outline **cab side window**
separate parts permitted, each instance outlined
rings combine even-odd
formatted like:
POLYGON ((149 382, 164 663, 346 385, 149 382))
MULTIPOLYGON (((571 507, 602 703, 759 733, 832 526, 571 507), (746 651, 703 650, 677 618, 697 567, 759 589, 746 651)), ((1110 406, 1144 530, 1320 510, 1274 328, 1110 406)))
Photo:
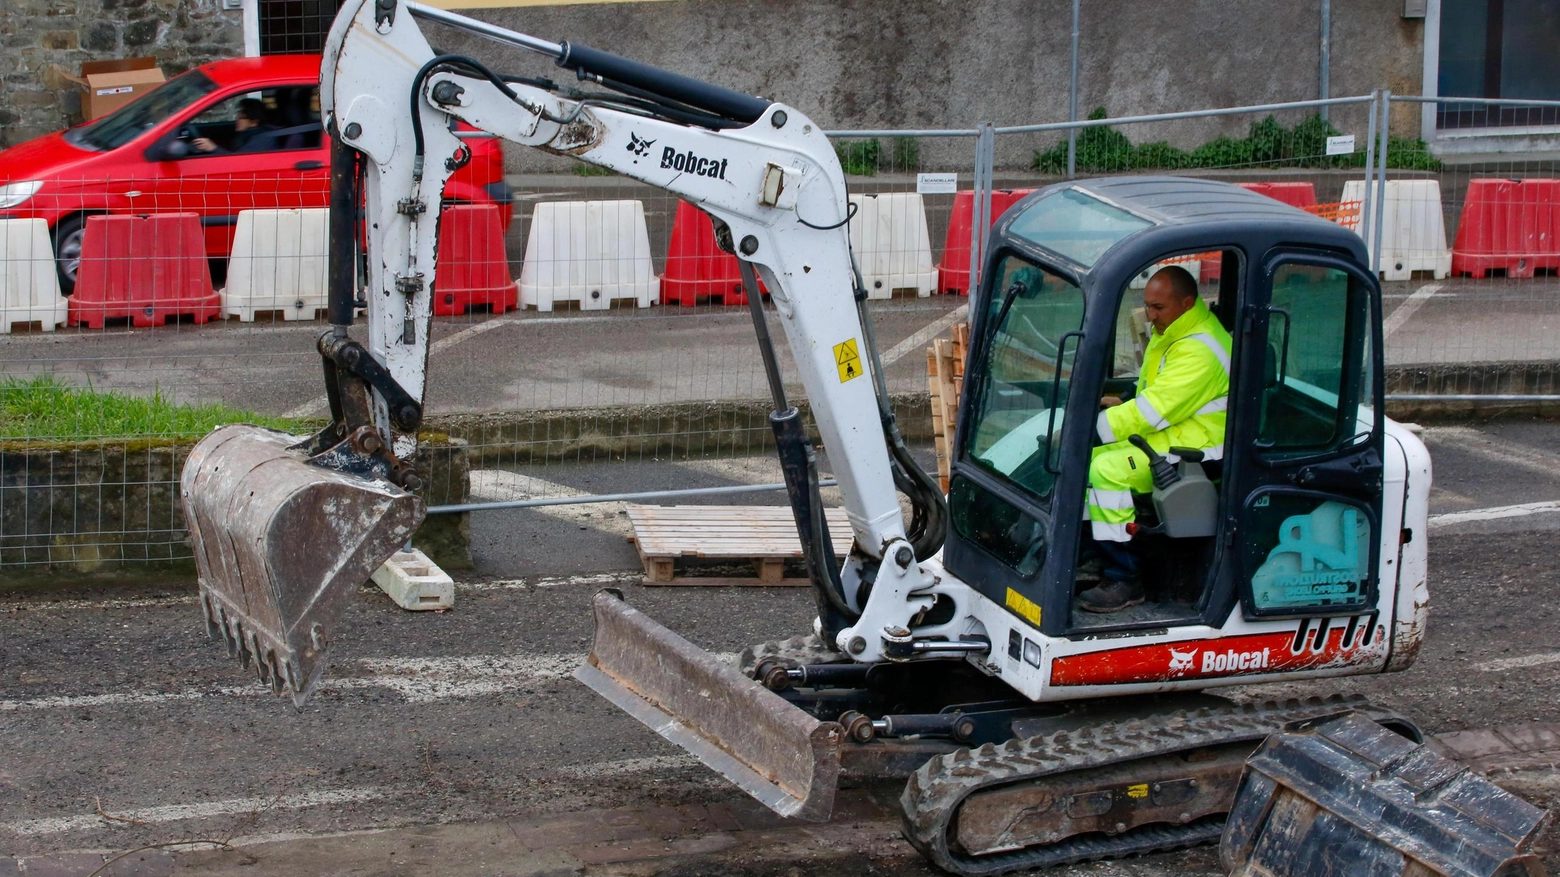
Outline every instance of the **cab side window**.
POLYGON ((1267 455, 1289 456, 1324 453, 1352 443, 1370 431, 1373 418, 1370 406, 1372 388, 1368 293, 1343 270, 1284 263, 1274 272, 1264 367, 1259 447, 1267 455))

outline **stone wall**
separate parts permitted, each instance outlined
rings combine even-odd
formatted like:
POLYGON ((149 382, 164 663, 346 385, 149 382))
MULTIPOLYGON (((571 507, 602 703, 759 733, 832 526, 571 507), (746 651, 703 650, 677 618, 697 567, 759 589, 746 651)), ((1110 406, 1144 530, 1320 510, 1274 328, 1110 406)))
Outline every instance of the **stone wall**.
MULTIPOLYGON (((568 39, 792 105, 827 127, 968 127, 983 119, 1006 125, 1064 120, 1067 114, 1070 12, 1068 0, 785 0, 672 0, 658 3, 606 3, 468 10, 466 14, 549 39, 568 39)), ((1317 98, 1320 0, 1188 0, 1178 3, 1096 0, 1082 5, 1079 107, 1106 106, 1112 116, 1317 98)), ((79 121, 79 101, 62 74, 77 72, 81 61, 154 54, 169 75, 211 59, 242 55, 241 12, 221 10, 221 0, 0 0, 0 147, 79 121)), ((1332 91, 1336 97, 1388 86, 1402 95, 1419 93, 1423 21, 1401 18, 1402 0, 1355 0, 1333 4, 1332 91)), ((475 55, 501 69, 558 76, 557 69, 531 55, 430 25, 424 29, 436 48, 475 55)), ((1179 146, 1194 145, 1219 134, 1244 135, 1249 118, 1128 130, 1134 140, 1166 139, 1179 146)), ((510 149, 511 170, 559 170, 570 163, 529 150, 510 149)), ((970 146, 962 142, 929 145, 924 159, 966 163, 970 146)), ((1010 163, 1023 164, 1039 140, 1012 144, 1010 163)), ((1417 114, 1402 112, 1393 120, 1403 135, 1415 131, 1417 114)), ((1337 110, 1341 128, 1355 127, 1364 111, 1337 110)))
MULTIPOLYGON (((1071 4, 1066 0, 785 0, 672 0, 665 2, 480 9, 462 13, 546 39, 574 41, 793 106, 826 128, 970 128, 983 119, 1004 126, 1067 120, 1071 4)), ((1320 0, 1192 0, 1158 4, 1139 0, 1091 0, 1081 5, 1079 116, 1103 105, 1113 117, 1319 98, 1320 0)), ((1401 17, 1402 0, 1332 2, 1331 96, 1358 95, 1386 86, 1401 94, 1419 94, 1424 21, 1401 17)), ((471 55, 505 71, 567 77, 545 59, 431 25, 424 30, 435 47, 471 55)), ((1135 142, 1165 140, 1186 149, 1219 135, 1244 136, 1253 117, 1232 117, 1121 129, 1135 142)), ((921 160, 935 166, 968 167, 972 147, 968 141, 921 141, 921 160)), ((1032 151, 1059 139, 1056 135, 1005 138, 998 151, 999 166, 1026 166, 1032 151)), ((511 147, 511 170, 560 170, 570 162, 511 147)), ((1364 136, 1365 110, 1342 107, 1332 113, 1339 126, 1364 136)), ((1417 113, 1399 112, 1394 119, 1398 134, 1417 134, 1417 113)), ((1292 113, 1279 120, 1291 125, 1305 117, 1292 113)))
POLYGON ((0 0, 0 147, 14 145, 81 121, 80 91, 64 76, 78 73, 82 62, 154 55, 168 77, 211 60, 244 54, 241 11, 221 9, 221 0, 0 0))

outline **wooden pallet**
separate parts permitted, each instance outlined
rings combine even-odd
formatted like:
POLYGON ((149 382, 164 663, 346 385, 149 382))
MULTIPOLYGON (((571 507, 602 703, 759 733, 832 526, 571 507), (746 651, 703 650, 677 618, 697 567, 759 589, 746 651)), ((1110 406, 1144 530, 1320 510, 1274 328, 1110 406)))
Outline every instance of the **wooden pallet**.
POLYGON ((967 355, 969 326, 965 322, 954 325, 951 339, 936 339, 927 350, 928 379, 931 402, 934 440, 940 487, 945 494, 949 489, 950 467, 950 446, 953 440, 963 386, 964 370, 967 355))
MULTIPOLYGON (((803 558, 793 513, 787 506, 672 506, 630 505, 626 510, 634 531, 629 541, 634 542, 646 569, 645 585, 786 585, 807 586, 807 578, 784 579, 785 560, 803 558), (688 576, 687 559, 719 562, 750 561, 754 566, 755 578, 741 579, 688 576), (674 568, 679 558, 685 561, 684 575, 678 578, 674 568)), ((838 557, 843 557, 854 537, 844 510, 833 508, 826 510, 833 547, 838 557)))

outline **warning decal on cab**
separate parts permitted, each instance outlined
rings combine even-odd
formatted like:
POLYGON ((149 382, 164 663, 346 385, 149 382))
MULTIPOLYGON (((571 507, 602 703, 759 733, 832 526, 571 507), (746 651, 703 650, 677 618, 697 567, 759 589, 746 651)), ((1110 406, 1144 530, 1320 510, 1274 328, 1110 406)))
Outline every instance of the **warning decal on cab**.
POLYGON ((840 382, 844 383, 859 376, 862 370, 856 339, 851 338, 833 347, 834 358, 838 369, 840 382))

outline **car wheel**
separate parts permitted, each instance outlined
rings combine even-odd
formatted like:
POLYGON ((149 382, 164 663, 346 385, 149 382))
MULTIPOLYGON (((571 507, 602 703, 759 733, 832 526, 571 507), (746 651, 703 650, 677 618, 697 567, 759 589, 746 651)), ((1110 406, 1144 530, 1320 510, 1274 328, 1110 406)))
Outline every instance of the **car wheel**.
POLYGON ((57 223, 54 233, 54 249, 61 290, 64 295, 73 294, 81 261, 86 217, 78 215, 65 218, 57 223))

